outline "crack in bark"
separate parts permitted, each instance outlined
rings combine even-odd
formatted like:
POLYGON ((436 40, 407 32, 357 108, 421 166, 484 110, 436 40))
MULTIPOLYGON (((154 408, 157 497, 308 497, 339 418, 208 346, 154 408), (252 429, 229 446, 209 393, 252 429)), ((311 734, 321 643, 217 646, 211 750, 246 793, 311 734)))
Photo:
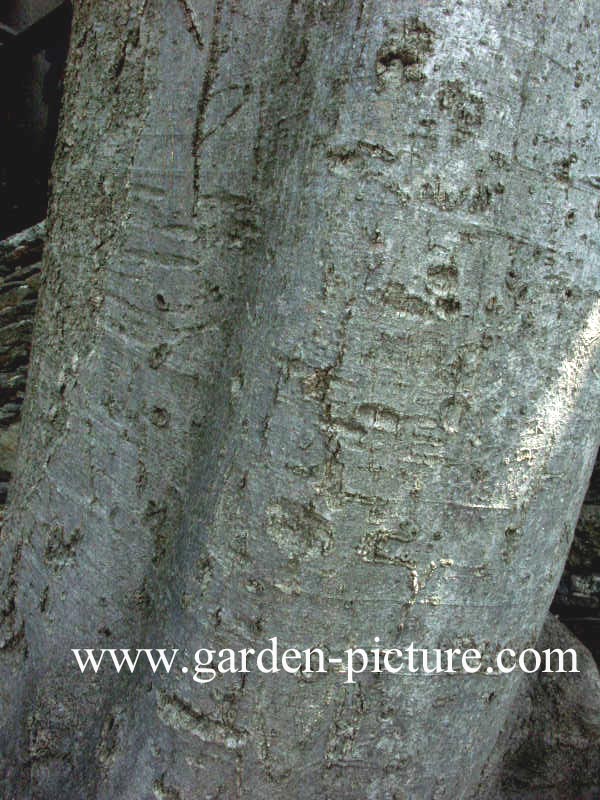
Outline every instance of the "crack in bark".
POLYGON ((202 39, 200 30, 196 19, 194 10, 186 0, 178 0, 179 3, 184 13, 187 29, 193 37, 195 41, 199 51, 203 51, 204 45, 202 39))
POLYGON ((221 22, 224 0, 216 0, 214 10, 212 32, 204 78, 201 89, 197 107, 195 127, 192 149, 193 165, 193 199, 192 216, 197 217, 197 204, 200 191, 200 172, 199 151, 204 138, 203 131, 210 94, 217 74, 219 54, 219 30, 221 22))
POLYGON ((198 143, 199 147, 202 144, 211 136, 216 132, 225 126, 225 123, 230 119, 237 114, 244 104, 244 101, 242 101, 237 104, 228 112, 220 123, 206 132, 201 134, 198 143))

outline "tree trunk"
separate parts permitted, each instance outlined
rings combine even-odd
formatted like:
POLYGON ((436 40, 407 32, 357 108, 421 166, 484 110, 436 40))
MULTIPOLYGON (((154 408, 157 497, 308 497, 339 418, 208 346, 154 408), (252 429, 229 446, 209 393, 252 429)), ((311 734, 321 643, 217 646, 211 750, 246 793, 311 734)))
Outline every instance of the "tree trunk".
POLYGON ((42 286, 18 464, 2 538, 0 783, 6 798, 366 798, 458 798, 474 788, 517 690, 518 676, 366 674, 346 685, 344 675, 236 675, 200 685, 178 669, 169 675, 80 674, 71 647, 179 647, 189 655, 200 647, 261 647, 277 635, 281 648, 323 646, 336 656, 349 646, 428 647, 524 648, 535 643, 562 569, 598 444, 598 343, 600 335, 598 90, 597 3, 538 2, 445 4, 359 0, 234 1, 81 0, 75 14, 42 286))

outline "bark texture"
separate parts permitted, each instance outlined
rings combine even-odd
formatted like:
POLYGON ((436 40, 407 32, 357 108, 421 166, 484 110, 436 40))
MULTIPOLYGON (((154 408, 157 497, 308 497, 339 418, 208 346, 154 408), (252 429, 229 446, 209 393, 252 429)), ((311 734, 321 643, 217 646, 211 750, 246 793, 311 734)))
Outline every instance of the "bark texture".
POLYGON ((458 798, 474 790, 517 688, 517 680, 480 675, 370 675, 347 687, 340 676, 243 675, 201 687, 181 673, 161 677, 78 674, 70 647, 250 647, 278 635, 282 646, 369 647, 377 635, 386 646, 521 648, 535 643, 560 576, 598 445, 598 343, 600 335, 598 92, 598 8, 595 2, 484 2, 435 4, 330 0, 315 2, 148 0, 130 3, 101 1, 76 5, 49 234, 17 472, 1 542, 0 771, 3 796, 19 798, 334 798, 458 798))
POLYGON ((24 399, 31 343, 32 327, 40 279, 41 257, 45 236, 45 223, 42 222, 0 243, 0 507, 5 503, 9 481, 14 468, 17 447, 21 407, 24 399))

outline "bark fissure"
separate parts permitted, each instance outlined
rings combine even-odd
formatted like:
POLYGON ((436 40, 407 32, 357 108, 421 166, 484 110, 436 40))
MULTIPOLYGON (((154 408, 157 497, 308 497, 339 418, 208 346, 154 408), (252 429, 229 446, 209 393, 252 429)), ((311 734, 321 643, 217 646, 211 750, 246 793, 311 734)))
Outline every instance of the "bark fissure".
POLYGON ((212 28, 204 76, 197 105, 192 148, 193 172, 193 197, 192 216, 196 217, 198 213, 198 201, 201 190, 200 171, 200 150, 205 137, 204 130, 206 116, 212 88, 217 75, 220 53, 220 28, 225 0, 215 0, 212 18, 212 28))

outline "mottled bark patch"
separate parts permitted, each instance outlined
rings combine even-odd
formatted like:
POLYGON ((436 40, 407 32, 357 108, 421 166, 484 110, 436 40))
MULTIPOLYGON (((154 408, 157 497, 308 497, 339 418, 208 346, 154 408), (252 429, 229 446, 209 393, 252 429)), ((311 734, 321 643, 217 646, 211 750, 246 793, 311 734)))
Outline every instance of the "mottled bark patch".
POLYGON ((381 45, 377 53, 376 68, 378 79, 378 90, 384 89, 388 79, 394 76, 400 76, 407 81, 422 81, 426 77, 422 68, 427 59, 432 55, 434 48, 434 32, 416 16, 405 21, 402 33, 393 35, 381 45))
POLYGON ((166 523, 168 510, 166 505, 152 500, 148 502, 144 515, 144 522, 152 532, 154 536, 154 552, 152 560, 155 565, 162 561, 166 553, 167 541, 166 535, 164 530, 166 523))
POLYGON ((483 123, 485 106, 483 98, 469 91, 460 80, 444 82, 438 94, 438 103, 440 110, 449 114, 455 122, 457 133, 471 135, 474 129, 480 127, 483 123))
POLYGON ((422 296, 409 291, 404 284, 394 282, 389 284, 384 290, 382 298, 384 305, 390 306, 400 313, 412 316, 425 317, 435 317, 446 319, 455 315, 460 311, 461 305, 460 300, 453 294, 445 294, 437 296, 432 292, 427 292, 422 296))
POLYGON ((161 343, 151 350, 148 360, 148 364, 151 369, 158 369, 166 360, 172 349, 165 343, 161 343))
POLYGON ((413 570, 417 567, 406 548, 406 544, 418 537, 418 530, 408 523, 404 523, 394 532, 383 529, 366 533, 356 551, 361 560, 375 564, 392 564, 413 570))
POLYGON ((163 723, 173 728, 196 737, 208 743, 221 745, 230 750, 236 749, 243 746, 246 741, 246 732, 239 729, 232 723, 226 720, 218 719, 207 713, 197 709, 176 695, 169 695, 160 691, 157 710, 159 717, 163 723))
POLYGON ((332 531, 330 523, 321 515, 309 506, 282 498, 268 508, 268 533, 276 542, 280 550, 290 558, 303 557, 311 554, 324 555, 330 550, 332 543, 332 531))
POLYGON ((45 553, 45 559, 47 563, 51 563, 55 569, 61 568, 73 559, 76 548, 82 537, 82 532, 78 527, 69 532, 59 525, 55 525, 50 528, 46 544, 45 553))

